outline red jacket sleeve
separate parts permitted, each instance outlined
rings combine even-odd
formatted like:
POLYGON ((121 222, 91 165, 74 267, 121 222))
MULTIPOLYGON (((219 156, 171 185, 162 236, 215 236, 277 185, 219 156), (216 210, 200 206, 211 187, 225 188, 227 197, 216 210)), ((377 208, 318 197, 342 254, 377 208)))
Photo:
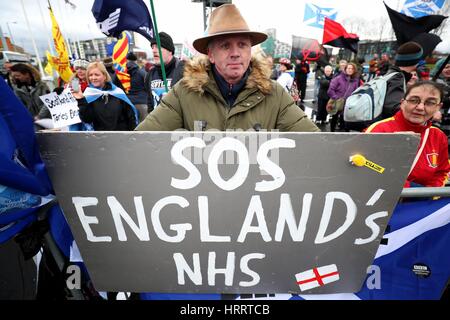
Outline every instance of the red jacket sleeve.
POLYGON ((439 137, 440 142, 439 143, 440 147, 439 153, 438 166, 432 178, 431 176, 429 187, 440 187, 445 186, 448 179, 448 174, 450 170, 450 166, 448 158, 448 143, 447 138, 444 134, 440 134, 439 137))

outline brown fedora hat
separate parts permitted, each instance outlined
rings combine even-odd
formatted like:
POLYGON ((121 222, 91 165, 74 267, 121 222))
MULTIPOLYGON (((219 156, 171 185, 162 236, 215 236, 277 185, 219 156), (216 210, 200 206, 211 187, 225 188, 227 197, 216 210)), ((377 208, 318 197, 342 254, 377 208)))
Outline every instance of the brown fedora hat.
POLYGON ((264 42, 267 38, 267 34, 260 32, 250 31, 249 27, 237 8, 234 4, 224 4, 212 11, 209 21, 209 25, 206 31, 208 33, 203 37, 196 39, 193 43, 194 48, 200 53, 207 54, 207 49, 208 43, 212 38, 223 35, 235 35, 237 34, 250 36, 251 40, 252 46, 264 42))

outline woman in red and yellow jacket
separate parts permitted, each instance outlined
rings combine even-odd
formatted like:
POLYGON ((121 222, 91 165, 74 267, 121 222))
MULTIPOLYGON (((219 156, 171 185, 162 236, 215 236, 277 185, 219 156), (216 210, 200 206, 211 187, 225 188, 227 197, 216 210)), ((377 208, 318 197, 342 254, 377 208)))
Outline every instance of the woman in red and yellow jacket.
POLYGON ((413 132, 421 134, 421 140, 418 149, 418 154, 405 184, 405 187, 415 186, 434 187, 439 187, 444 186, 447 180, 450 169, 448 158, 448 140, 446 135, 439 129, 432 126, 431 121, 432 115, 442 107, 443 91, 440 85, 431 81, 419 81, 408 88, 405 94, 405 98, 401 102, 400 109, 393 117, 374 123, 365 132, 386 132, 413 132))

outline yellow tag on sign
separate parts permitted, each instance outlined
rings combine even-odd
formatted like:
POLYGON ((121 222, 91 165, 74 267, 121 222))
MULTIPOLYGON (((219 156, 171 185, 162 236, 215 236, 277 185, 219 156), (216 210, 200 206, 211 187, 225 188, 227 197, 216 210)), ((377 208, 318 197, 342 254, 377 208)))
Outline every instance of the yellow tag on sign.
POLYGON ((359 154, 357 154, 350 157, 350 162, 354 165, 360 167, 364 166, 369 168, 381 174, 384 172, 385 168, 367 159, 363 156, 359 154))

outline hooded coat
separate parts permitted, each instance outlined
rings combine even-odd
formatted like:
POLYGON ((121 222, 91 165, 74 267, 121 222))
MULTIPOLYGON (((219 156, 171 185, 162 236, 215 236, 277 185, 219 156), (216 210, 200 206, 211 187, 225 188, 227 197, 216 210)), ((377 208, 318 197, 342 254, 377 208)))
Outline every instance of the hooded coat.
POLYGON ((320 131, 294 102, 288 93, 278 84, 270 79, 271 69, 266 63, 253 56, 250 66, 251 70, 244 87, 239 93, 231 108, 222 95, 212 73, 210 62, 205 55, 194 59, 185 65, 184 77, 168 94, 164 96, 159 107, 154 110, 136 129, 140 131, 169 131, 182 128, 193 131, 199 121, 205 124, 202 129, 214 129, 224 131, 228 129, 239 129, 246 130, 258 127, 267 130, 278 129, 282 131, 292 131, 296 132, 307 131, 320 131))

